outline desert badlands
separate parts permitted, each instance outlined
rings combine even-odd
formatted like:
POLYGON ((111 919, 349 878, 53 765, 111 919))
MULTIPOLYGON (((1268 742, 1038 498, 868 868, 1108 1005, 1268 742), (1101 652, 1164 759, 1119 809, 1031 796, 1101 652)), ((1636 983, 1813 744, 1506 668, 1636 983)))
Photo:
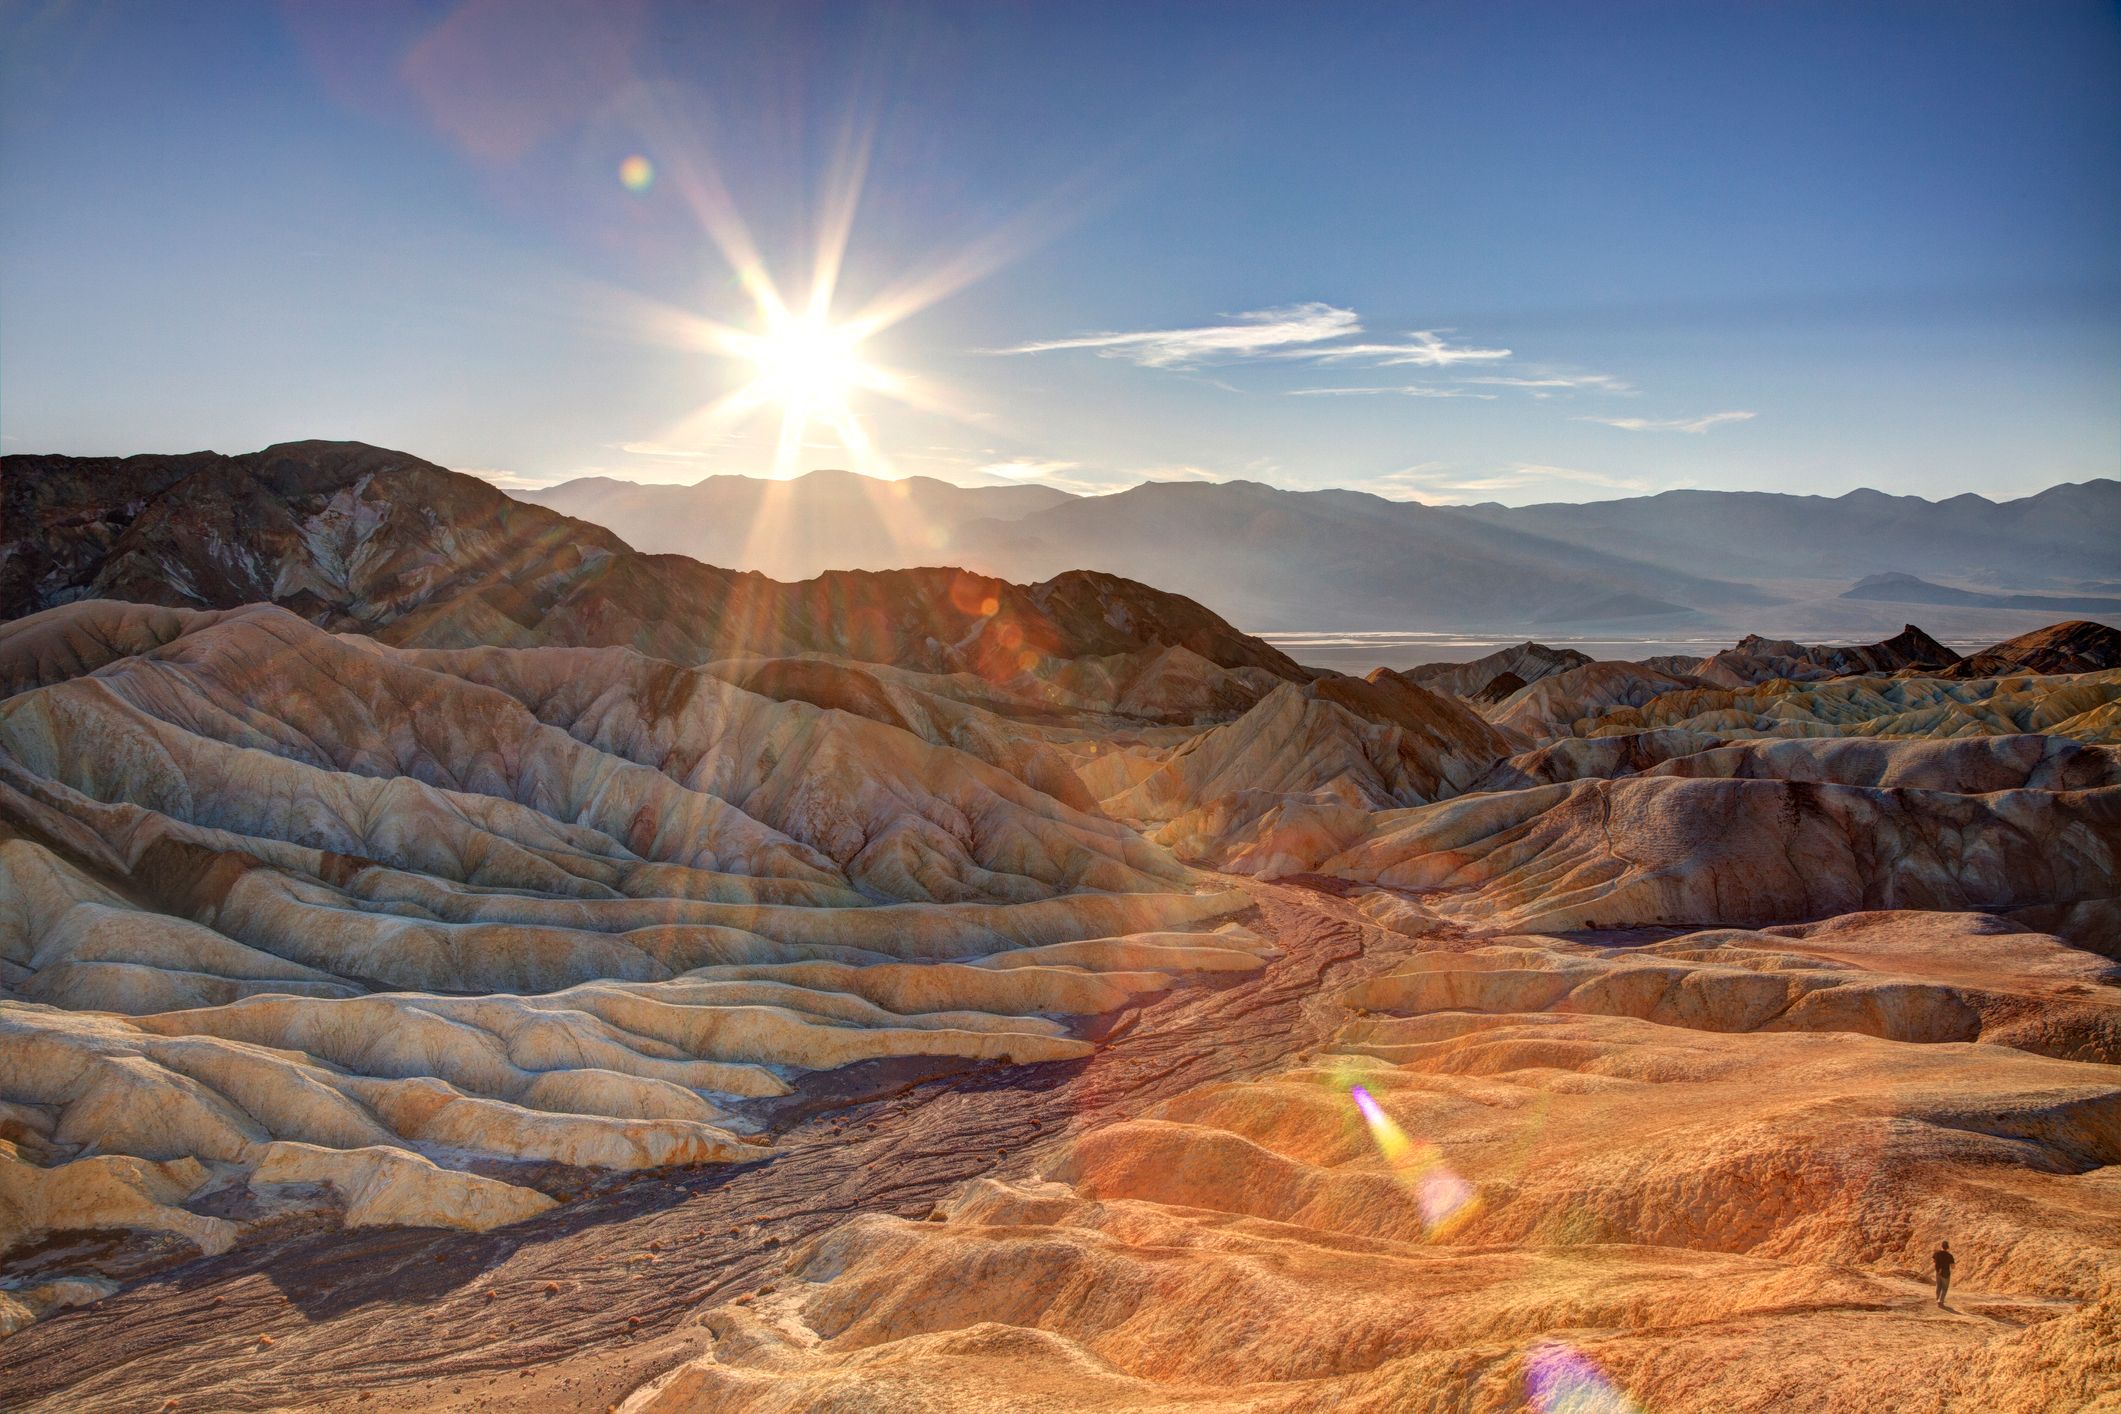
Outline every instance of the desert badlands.
POLYGON ((632 549, 613 533, 396 452, 304 442, 241 457, 7 458, 0 591, 0 1406, 38 1411, 193 1409, 1536 1411, 2121 1411, 2121 632, 2067 621, 1963 654, 1916 629, 1864 646, 1748 639, 1714 655, 1615 662, 1529 643, 1478 662, 1356 677, 1310 670, 1192 601, 1111 575, 1072 573, 1024 586, 952 569, 834 572, 795 585, 632 549), (1934 1299, 1930 1253, 1944 1239, 1959 1256, 1949 1298, 1934 1299))

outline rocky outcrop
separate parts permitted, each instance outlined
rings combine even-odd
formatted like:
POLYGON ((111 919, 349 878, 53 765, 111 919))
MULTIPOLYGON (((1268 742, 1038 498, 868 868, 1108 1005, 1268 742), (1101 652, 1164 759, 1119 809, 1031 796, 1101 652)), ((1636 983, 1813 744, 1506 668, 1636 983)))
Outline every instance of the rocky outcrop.
MULTIPOLYGON (((1674 729, 1729 738, 1777 736, 1849 736, 1933 738, 2030 733, 2069 737, 2092 743, 2121 741, 2121 670, 2052 677, 2009 677, 1968 680, 1896 675, 1890 678, 1847 678, 1815 683, 1774 682, 1748 689, 1676 689, 1582 715, 1561 729, 1578 736, 1607 736, 1674 729)), ((1579 704, 1562 704, 1556 716, 1579 704)))
POLYGON ((1579 723, 1602 716, 1618 708, 1636 706, 1665 694, 1699 686, 1698 680, 1627 662, 1595 662, 1549 676, 1528 685, 1487 711, 1488 719, 1499 728, 1535 745, 1560 736, 1589 734, 1575 729, 1579 723))
POLYGON ((1955 664, 1940 676, 1964 679, 1974 679, 2024 673, 2042 675, 2102 672, 2121 667, 2121 631, 2097 622, 2080 620, 2056 624, 1997 644, 1955 664))
POLYGON ((1201 932, 1242 905, 1097 810, 1061 754, 1007 733, 1006 717, 852 668, 830 685, 803 667, 745 669, 779 696, 623 649, 407 651, 327 633, 280 607, 204 612, 84 600, 0 631, 0 877, 0 1115, 18 1118, 0 1155, 0 1245, 67 1228, 123 1227, 215 1252, 259 1221, 322 1207, 344 1223, 490 1228, 545 1212, 566 1173, 750 1161, 771 1149, 742 1109, 811 1072, 906 1058, 1033 1063, 1089 1054, 1059 1017, 1110 1011, 1185 974, 1256 967, 1266 949, 1244 932, 1201 932))
POLYGON ((1529 641, 1462 663, 1430 663, 1406 670, 1401 675, 1431 690, 1451 693, 1459 696, 1498 700, 1509 693, 1495 691, 1497 684, 1505 678, 1515 678, 1517 687, 1593 662, 1590 656, 1573 649, 1556 649, 1533 641, 1529 641))
POLYGON ((362 632, 403 647, 624 646, 687 664, 743 655, 786 656, 808 652, 1007 680, 1050 659, 1130 652, 1152 645, 1183 646, 1222 666, 1256 668, 1296 681, 1310 675, 1265 643, 1241 634, 1196 603, 1109 575, 1066 574, 1029 589, 955 569, 841 572, 790 585, 672 555, 640 555, 607 530, 507 496, 487 483, 399 453, 355 443, 300 442, 248 454, 108 459, 9 457, 0 478, 0 618, 94 596, 200 610, 273 602, 333 632, 362 632))
POLYGON ((1274 842, 1278 829, 1325 829, 1368 812, 1442 799, 1460 793, 1484 776, 1510 748, 1503 738, 1456 699, 1427 691, 1400 677, 1356 679, 1322 678, 1308 687, 1281 686, 1238 720, 1195 735, 1167 755, 1143 761, 1143 770, 1101 801, 1106 813, 1156 829, 1152 837, 1186 858, 1246 873, 1286 873, 1298 857, 1274 842))
POLYGON ((1720 687, 1741 688, 1777 680, 1808 681, 1851 675, 1887 675, 1907 669, 1941 670, 1959 661, 1959 655, 1913 625, 1906 625, 1899 634, 1874 644, 1843 647, 1810 645, 1749 635, 1732 648, 1714 655, 1688 671, 1705 682, 1720 687))
POLYGON ((2108 897, 2121 873, 2121 788, 2068 791, 2015 790, 1983 795, 1822 784, 1807 781, 1641 778, 1580 782, 1474 797, 1376 817, 1370 834, 1316 867, 1329 875, 1439 893, 1427 903, 1439 916, 1486 930, 1566 930, 1653 925, 1766 925, 1880 908, 1995 911, 2108 897))

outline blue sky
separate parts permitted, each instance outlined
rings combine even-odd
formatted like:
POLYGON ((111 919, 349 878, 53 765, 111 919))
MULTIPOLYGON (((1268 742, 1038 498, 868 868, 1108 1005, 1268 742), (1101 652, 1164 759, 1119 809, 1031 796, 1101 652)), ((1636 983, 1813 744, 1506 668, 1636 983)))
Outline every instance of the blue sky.
MULTIPOLYGON (((862 174, 832 312, 892 314, 858 354, 919 384, 916 400, 861 390, 851 400, 874 467, 971 481, 1002 476, 1097 491, 1165 477, 1247 477, 1297 489, 1340 484, 1441 501, 1587 499, 1682 487, 2011 495, 2117 471, 2121 446, 2121 15, 2112 4, 1637 4, 744 6, 290 1, 278 5, 19 4, 0 12, 0 449, 98 454, 252 447, 307 436, 361 438, 520 485, 593 472, 660 481, 774 466, 779 416, 698 417, 752 378, 750 364, 701 343, 702 320, 744 331, 760 317, 725 248, 737 228, 787 300, 808 294, 817 239, 862 174), (619 177, 635 154, 655 173, 639 191, 619 177)), ((793 456, 802 468, 853 460, 830 426, 810 424, 793 456)))

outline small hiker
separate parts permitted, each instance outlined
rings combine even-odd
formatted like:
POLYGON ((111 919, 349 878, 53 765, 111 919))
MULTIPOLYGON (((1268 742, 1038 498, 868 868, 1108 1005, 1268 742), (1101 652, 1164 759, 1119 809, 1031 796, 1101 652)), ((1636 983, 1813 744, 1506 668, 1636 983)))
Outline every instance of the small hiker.
POLYGON ((1936 1295, 1937 1303, 1940 1307, 1944 1305, 1950 1286, 1955 1259, 1950 1250, 1948 1240, 1940 1240, 1939 1248, 1931 1255, 1935 1271, 1936 1295))

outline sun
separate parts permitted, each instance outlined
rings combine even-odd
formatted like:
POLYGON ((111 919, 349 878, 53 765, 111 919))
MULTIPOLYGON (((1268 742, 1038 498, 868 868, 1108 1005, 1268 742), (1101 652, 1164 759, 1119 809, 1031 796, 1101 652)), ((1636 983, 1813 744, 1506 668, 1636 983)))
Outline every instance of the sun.
POLYGON ((850 314, 836 313, 842 268, 866 158, 866 138, 821 198, 807 297, 786 297, 705 155, 676 149, 654 160, 653 181, 669 183, 691 207, 754 308, 742 325, 650 301, 628 301, 644 332, 657 341, 707 353, 723 363, 720 395, 689 413, 658 440, 694 448, 742 435, 751 420, 779 418, 770 476, 783 481, 799 475, 807 450, 841 448, 847 468, 891 481, 899 475, 871 432, 869 419, 896 404, 919 416, 937 416, 966 425, 987 425, 988 415, 960 405, 947 389, 917 373, 881 363, 866 342, 978 278, 1002 259, 1007 243, 997 239, 975 244, 929 273, 903 275, 850 314))
POLYGON ((888 475, 889 466, 870 438, 855 409, 856 396, 864 391, 903 397, 898 377, 864 359, 859 348, 869 329, 864 325, 835 323, 829 316, 829 298, 814 298, 806 309, 791 310, 767 290, 758 289, 759 330, 722 330, 719 353, 749 364, 751 379, 717 405, 723 412, 740 416, 753 410, 778 408, 781 420, 772 471, 775 480, 794 476, 813 424, 829 430, 861 471, 888 475))
POLYGON ((742 341, 744 355, 755 367, 757 384, 763 399, 788 411, 828 420, 848 410, 855 390, 875 383, 877 371, 866 366, 858 355, 859 338, 852 329, 833 326, 821 317, 806 315, 784 316, 777 326, 742 341))

